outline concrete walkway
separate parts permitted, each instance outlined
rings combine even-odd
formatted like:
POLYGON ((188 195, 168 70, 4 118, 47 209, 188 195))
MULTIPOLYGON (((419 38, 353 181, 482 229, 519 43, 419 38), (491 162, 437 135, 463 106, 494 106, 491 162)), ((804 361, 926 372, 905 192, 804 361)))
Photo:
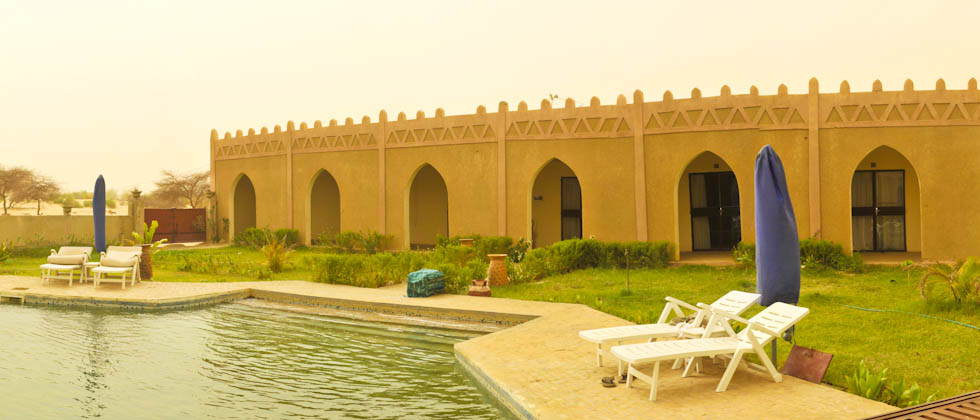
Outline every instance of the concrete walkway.
POLYGON ((479 382, 522 418, 551 419, 857 419, 893 411, 892 407, 831 388, 788 377, 781 383, 774 383, 766 374, 742 368, 735 375, 727 392, 715 394, 714 389, 720 377, 720 368, 708 366, 705 372, 692 378, 680 378, 680 372, 662 368, 658 402, 647 401, 649 386, 641 381, 628 390, 624 385, 609 389, 600 386, 600 378, 617 373, 614 362, 603 368, 595 367, 594 347, 577 337, 578 330, 628 324, 623 320, 582 305, 449 295, 420 299, 407 298, 402 288, 369 289, 295 281, 224 283, 165 283, 145 282, 122 291, 117 284, 102 285, 97 290, 89 283, 72 287, 59 283, 43 286, 37 277, 0 276, 0 297, 13 297, 26 303, 139 307, 149 309, 195 306, 252 297, 278 302, 334 308, 355 313, 374 312, 392 315, 392 322, 417 316, 454 321, 491 323, 502 327, 499 331, 456 344, 457 359, 479 382))

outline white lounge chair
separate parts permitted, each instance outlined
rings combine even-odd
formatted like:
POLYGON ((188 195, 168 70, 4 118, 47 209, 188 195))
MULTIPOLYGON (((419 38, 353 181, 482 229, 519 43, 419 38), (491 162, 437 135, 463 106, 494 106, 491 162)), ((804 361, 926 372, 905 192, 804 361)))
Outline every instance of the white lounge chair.
POLYGON ((93 247, 65 246, 60 248, 57 252, 52 249, 50 254, 47 258, 47 263, 40 265, 42 284, 55 280, 68 280, 69 286, 72 286, 74 277, 75 270, 78 270, 80 274, 79 281, 84 282, 86 278, 85 274, 84 265, 88 260, 89 256, 92 253, 93 247), (67 277, 62 276, 64 272, 68 273, 67 277))
POLYGON ((633 344, 611 347, 611 353, 629 364, 628 370, 627 387, 630 387, 633 377, 651 383, 650 400, 654 401, 656 397, 660 362, 669 360, 688 359, 684 374, 686 377, 695 358, 723 356, 731 355, 731 359, 715 392, 725 391, 744 354, 754 351, 776 383, 781 382, 782 377, 776 370, 762 346, 778 337, 809 313, 808 309, 780 302, 776 302, 748 320, 722 310, 713 310, 709 324, 722 325, 730 336, 725 337, 693 339, 633 344), (653 373, 649 376, 641 373, 634 365, 653 362, 653 373), (746 324, 746 328, 736 334, 727 321, 733 320, 746 324))
MULTIPOLYGON (((665 298, 667 302, 656 324, 648 324, 621 326, 579 331, 579 336, 585 340, 596 344, 596 358, 598 367, 602 367, 602 357, 603 345, 618 345, 628 341, 644 340, 653 341, 659 338, 699 338, 704 336, 705 329, 701 326, 709 312, 677 299, 669 296, 665 298), (677 326, 669 324, 669 317, 673 313, 681 317, 686 316, 681 308, 694 311, 694 319, 687 325, 677 326)), ((715 308, 738 315, 742 313, 757 303, 762 295, 739 291, 730 291, 710 305, 715 308)), ((726 331, 716 324, 709 335, 725 335, 726 331)), ((622 375, 622 362, 620 362, 620 375, 622 375)))
POLYGON ((139 246, 126 247, 122 246, 110 246, 106 252, 101 253, 100 265, 92 269, 94 276, 94 284, 97 288, 101 282, 108 281, 120 281, 123 289, 125 288, 126 278, 126 274, 130 275, 131 286, 135 286, 135 282, 139 279, 139 263, 142 250, 139 246), (118 279, 110 277, 105 277, 108 275, 122 275, 118 279))

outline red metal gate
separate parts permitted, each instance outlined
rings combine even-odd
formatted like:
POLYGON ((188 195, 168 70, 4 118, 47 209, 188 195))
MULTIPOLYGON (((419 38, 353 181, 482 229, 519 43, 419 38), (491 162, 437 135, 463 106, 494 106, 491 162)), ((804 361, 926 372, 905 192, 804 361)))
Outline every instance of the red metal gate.
POLYGON ((144 220, 149 225, 154 220, 158 221, 158 227, 154 237, 154 241, 166 238, 169 243, 194 242, 206 242, 206 224, 205 209, 194 208, 188 209, 152 209, 146 208, 144 212, 144 220))

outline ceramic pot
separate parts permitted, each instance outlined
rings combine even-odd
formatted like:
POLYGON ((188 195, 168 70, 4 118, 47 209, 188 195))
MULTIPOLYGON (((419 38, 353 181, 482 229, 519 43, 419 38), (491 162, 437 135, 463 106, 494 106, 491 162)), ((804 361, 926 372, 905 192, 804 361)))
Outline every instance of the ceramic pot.
POLYGON ((506 267, 506 262, 507 254, 488 254, 490 261, 487 278, 489 285, 492 287, 509 284, 509 280, 506 267))

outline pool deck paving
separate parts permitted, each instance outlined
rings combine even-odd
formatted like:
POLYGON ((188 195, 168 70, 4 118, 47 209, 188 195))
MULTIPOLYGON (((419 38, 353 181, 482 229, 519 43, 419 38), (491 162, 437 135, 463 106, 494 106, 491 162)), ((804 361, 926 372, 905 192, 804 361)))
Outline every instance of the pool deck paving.
POLYGON ((406 297, 403 287, 372 289, 298 281, 280 281, 221 283, 182 283, 144 282, 122 290, 118 284, 101 285, 97 290, 90 282, 69 287, 62 281, 43 286, 38 277, 0 276, 0 298, 31 304, 110 306, 156 309, 192 307, 227 302, 250 297, 284 303, 334 308, 354 312, 379 312, 388 314, 496 324, 500 330, 454 345, 458 361, 472 376, 520 418, 547 419, 635 419, 859 419, 890 412, 896 408, 828 387, 784 375, 782 383, 774 383, 768 374, 741 367, 725 393, 714 393, 722 368, 706 363, 704 372, 687 378, 663 364, 657 402, 648 401, 649 385, 636 380, 633 387, 602 388, 599 378, 616 375, 616 362, 607 356, 605 367, 596 367, 594 346, 578 338, 579 330, 630 324, 626 321, 583 305, 450 295, 439 295, 423 299, 406 297))

